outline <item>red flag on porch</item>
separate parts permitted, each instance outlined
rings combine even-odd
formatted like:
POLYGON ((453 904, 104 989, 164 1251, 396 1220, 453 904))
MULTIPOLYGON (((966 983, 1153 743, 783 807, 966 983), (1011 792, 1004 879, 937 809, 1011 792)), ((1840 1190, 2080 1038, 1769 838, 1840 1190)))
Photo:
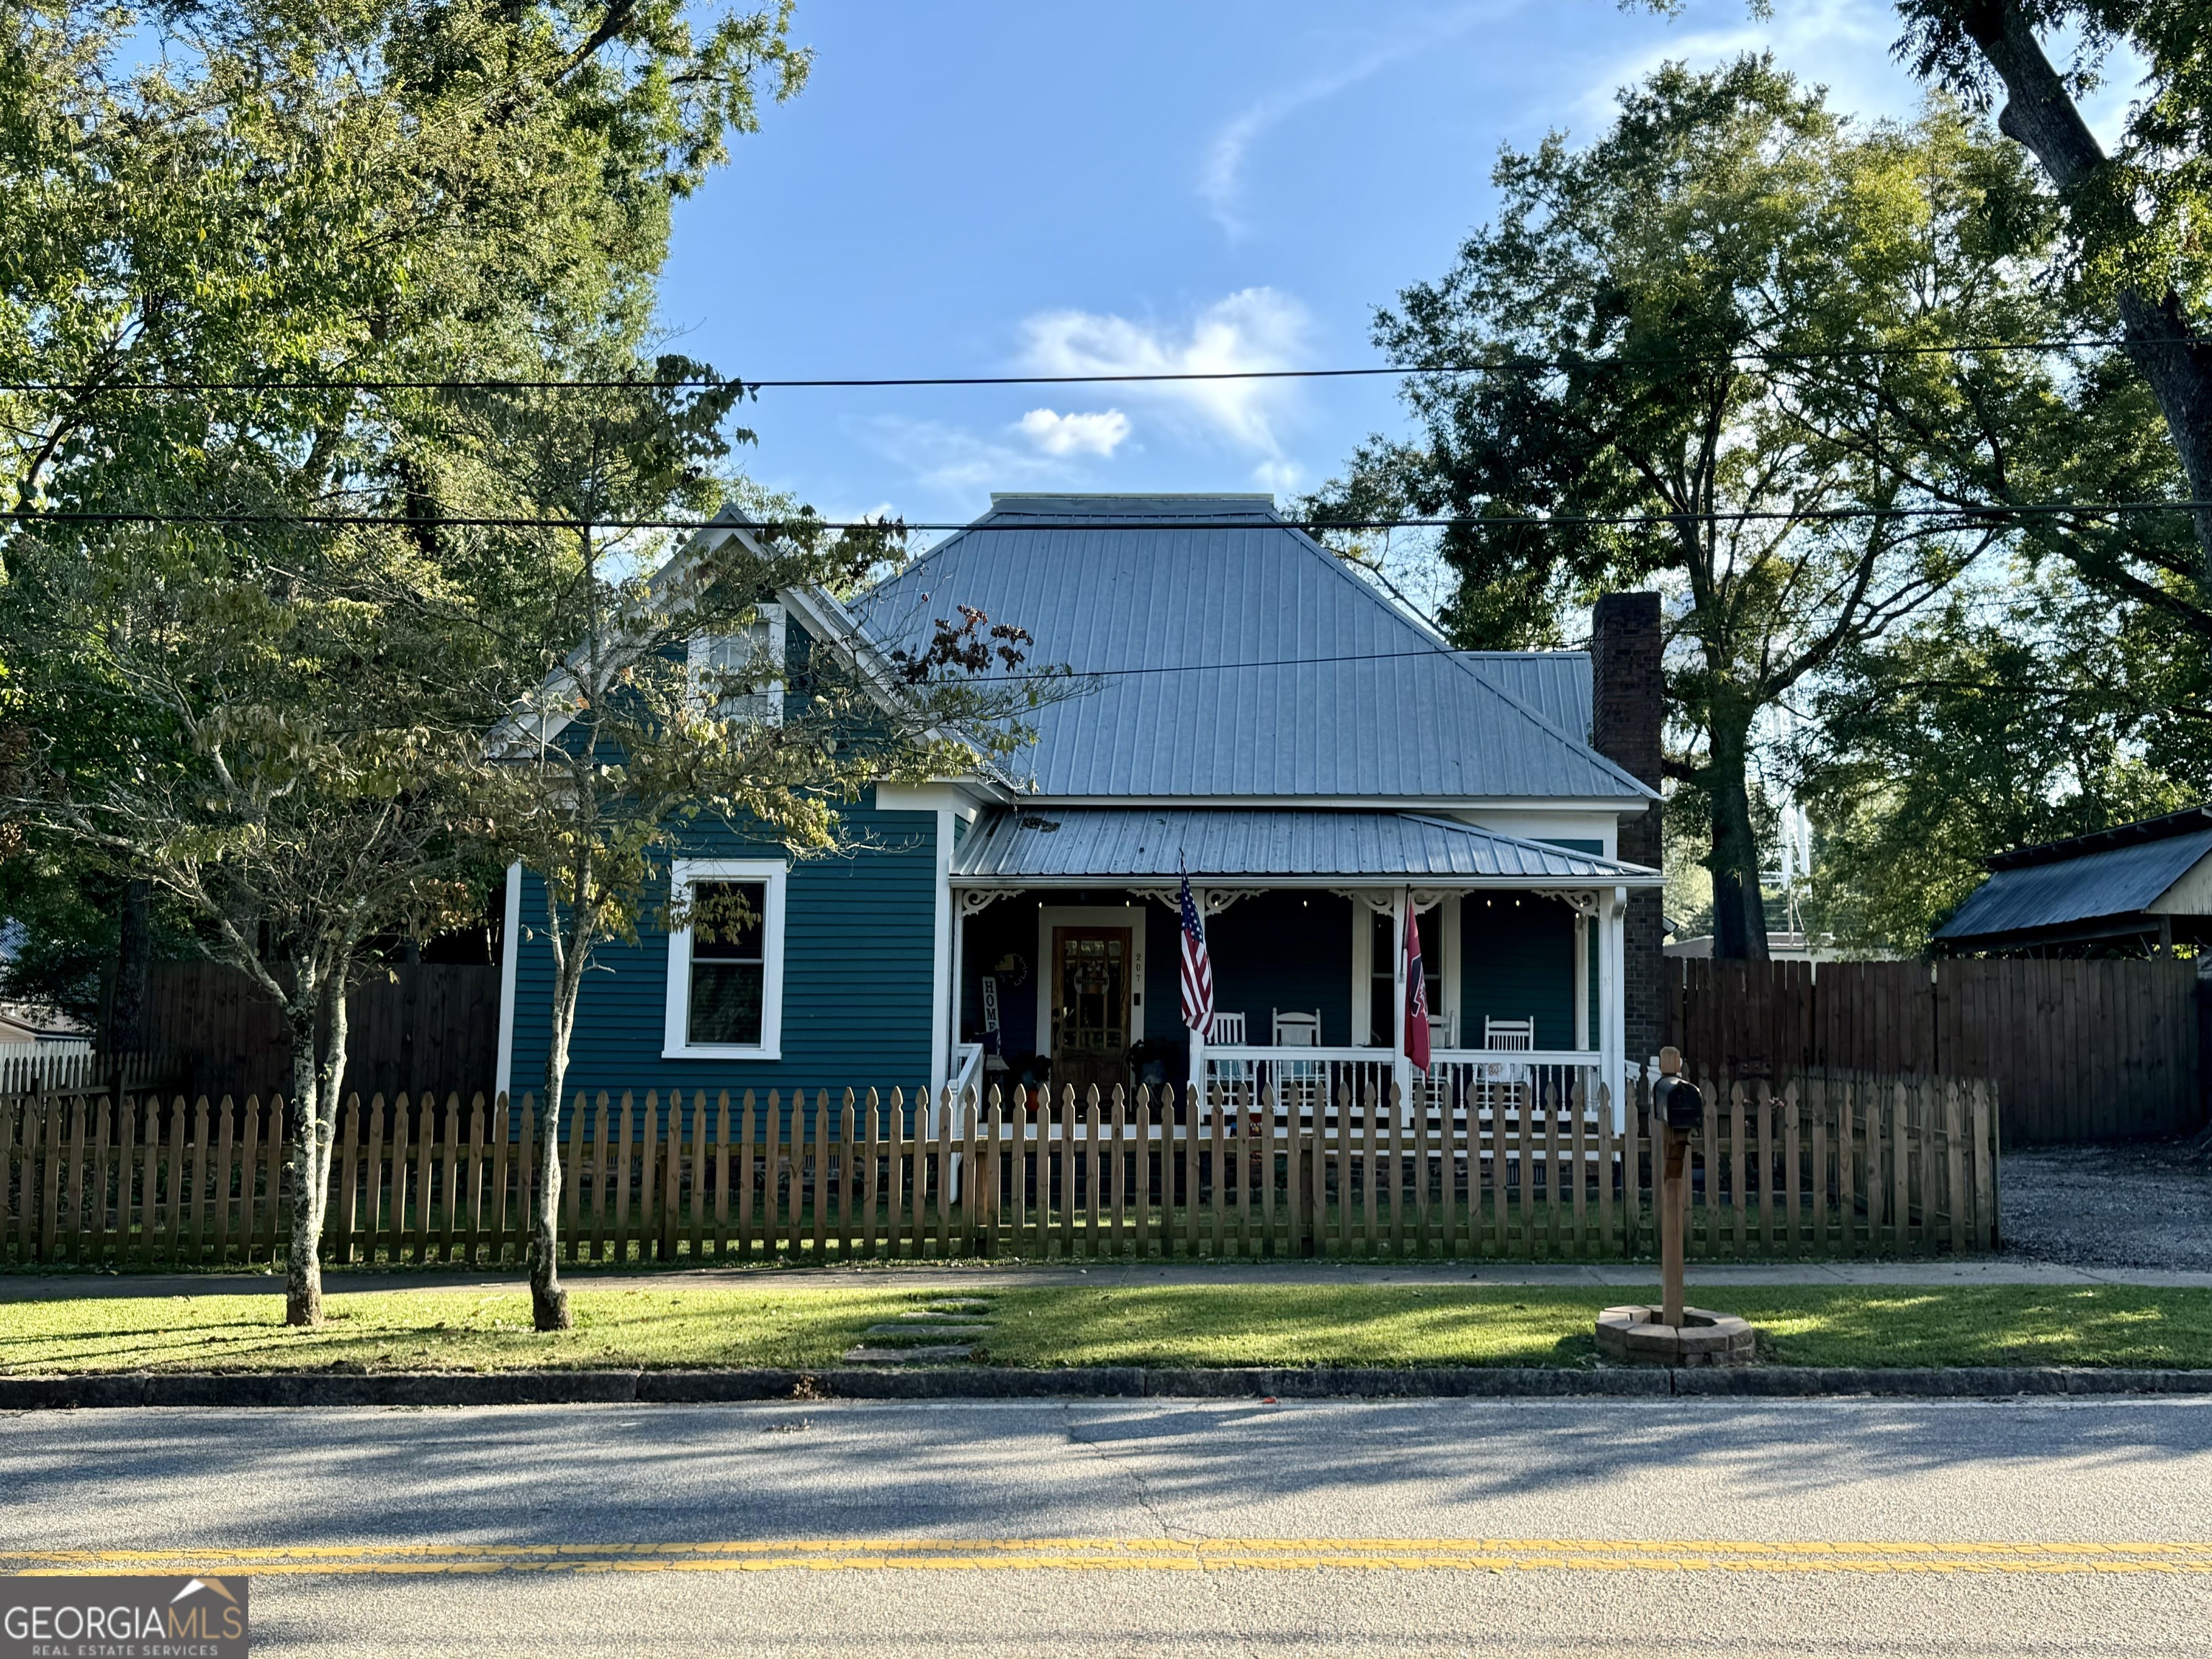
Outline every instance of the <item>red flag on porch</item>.
POLYGON ((1413 1066, 1425 1073, 1431 1066, 1431 1038, 1424 968, 1415 909, 1409 897, 1406 906, 1406 930, 1403 951, 1406 973, 1406 1011, 1404 1050, 1413 1066))

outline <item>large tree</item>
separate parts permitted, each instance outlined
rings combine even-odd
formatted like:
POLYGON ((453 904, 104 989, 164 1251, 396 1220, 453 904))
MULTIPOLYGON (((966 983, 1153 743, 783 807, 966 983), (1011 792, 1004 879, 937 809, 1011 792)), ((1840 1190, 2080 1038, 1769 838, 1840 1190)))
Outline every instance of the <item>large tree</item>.
POLYGON ((1410 287, 1376 322, 1377 343, 1413 373, 1403 385, 1416 435, 1370 441, 1315 505, 1318 514, 1349 521, 1444 515, 1437 550, 1457 580, 1442 620, 1464 647, 1553 642, 1570 607, 1605 589, 1656 583, 1667 591, 1674 743, 1667 768, 1709 821, 1717 955, 1765 955, 1751 773, 1763 721, 1792 693, 1941 594, 2001 533, 2001 520, 1948 513, 1928 484, 1986 456, 1984 410, 2024 396, 2012 358, 1911 355, 1937 341, 2005 338, 2037 323, 2035 304, 2005 281, 2005 256, 2039 229, 2014 153, 1941 100, 1912 125, 1856 128, 1766 59, 1748 57, 1707 75, 1670 65, 1621 94, 1616 122, 1584 149, 1555 134, 1533 152, 1504 151, 1494 173, 1502 204, 1442 281, 1410 287))
POLYGON ((465 856, 452 789, 472 775, 468 744, 520 681, 500 646, 512 600, 497 551, 436 531, 434 459, 465 433, 465 409, 427 382, 457 377, 563 378, 582 362, 572 343, 643 338, 674 201, 695 187, 766 97, 795 90, 807 62, 788 39, 788 6, 692 18, 675 0, 439 6, 88 5, 11 4, 0 93, 0 210, 9 228, 0 300, 0 497, 7 511, 0 644, 19 756, 10 791, 17 819, 103 855, 118 877, 156 881, 191 912, 207 945, 275 995, 294 1030, 295 1224, 288 1318, 319 1317, 317 1239, 344 1053, 343 987, 376 935, 434 919, 465 856), (410 520, 402 530, 324 523, 356 514, 410 520))
POLYGON ((2140 538, 2117 548, 2107 539, 2087 574, 2177 612, 2202 636, 2212 640, 2212 249, 2204 234, 2212 195, 2212 7, 2185 0, 1899 0, 1908 29, 1898 49, 1916 68, 1979 106, 1999 101, 1998 129, 2032 153, 2057 193, 2066 258, 2057 272, 2077 288, 2092 319, 2118 319, 2125 361, 2154 401, 2178 459, 2182 494, 2197 502, 2191 535, 2140 538), (2083 117, 2080 99, 2096 85, 2104 59, 2118 45, 2130 47, 2143 63, 2142 95, 2130 104, 2116 149, 2108 154, 2083 117), (2044 39, 2071 33, 2077 51, 2063 70, 2051 60, 2044 39))

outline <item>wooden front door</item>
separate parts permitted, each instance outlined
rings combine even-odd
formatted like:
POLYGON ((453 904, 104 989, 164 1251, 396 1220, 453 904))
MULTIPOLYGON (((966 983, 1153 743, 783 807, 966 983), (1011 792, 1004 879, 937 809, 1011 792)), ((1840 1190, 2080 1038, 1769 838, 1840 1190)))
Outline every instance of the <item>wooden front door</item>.
POLYGON ((1104 1091, 1117 1084, 1127 1084, 1131 1010, 1132 931, 1129 927, 1069 927, 1054 928, 1052 1068, 1054 1090, 1072 1085, 1079 1095, 1093 1083, 1104 1091))

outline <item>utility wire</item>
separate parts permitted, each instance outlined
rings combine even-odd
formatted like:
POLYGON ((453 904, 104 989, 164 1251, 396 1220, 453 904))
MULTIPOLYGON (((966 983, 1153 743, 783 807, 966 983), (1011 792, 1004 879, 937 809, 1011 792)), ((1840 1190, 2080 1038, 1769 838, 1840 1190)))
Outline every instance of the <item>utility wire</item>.
POLYGON ((1576 527, 1669 527, 1686 523, 1830 523, 1866 520, 1899 520, 1951 518, 1969 525, 2007 519, 2115 516, 2212 510, 2212 499, 2101 502, 2045 502, 1966 506, 1551 515, 1543 517, 1443 517, 1354 520, 1294 520, 1278 517, 1093 519, 1018 516, 967 522, 679 520, 577 520, 501 515, 404 516, 393 514, 169 513, 14 509, 0 512, 0 520, 32 524, 520 529, 555 532, 748 531, 774 536, 790 531, 813 532, 1172 532, 1291 529, 1311 532, 1418 529, 1522 532, 1576 527))
POLYGON ((1639 368, 1915 357, 1984 353, 2038 353, 2164 344, 2204 346, 2208 341, 2183 337, 2131 342, 2123 337, 2091 337, 2021 341, 1960 342, 1906 346, 1863 346, 1642 357, 1628 360, 1602 355, 1518 357, 1495 362, 1048 374, 778 378, 591 379, 411 378, 243 380, 112 380, 0 381, 0 392, 274 392, 440 391, 545 392, 728 389, 746 396, 767 390, 927 388, 1188 383, 1490 374, 1601 367, 1632 362, 1639 368))

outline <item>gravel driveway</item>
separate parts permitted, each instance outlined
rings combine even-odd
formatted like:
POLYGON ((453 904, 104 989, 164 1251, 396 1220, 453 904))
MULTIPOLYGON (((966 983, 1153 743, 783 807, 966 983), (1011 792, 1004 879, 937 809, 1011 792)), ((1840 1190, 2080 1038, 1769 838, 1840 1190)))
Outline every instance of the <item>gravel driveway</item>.
POLYGON ((2000 1163, 2002 1223, 2007 1255, 2081 1267, 2212 1270, 2212 1155, 2203 1140, 2162 1139, 2107 1145, 2041 1148, 2006 1154, 2000 1163))

